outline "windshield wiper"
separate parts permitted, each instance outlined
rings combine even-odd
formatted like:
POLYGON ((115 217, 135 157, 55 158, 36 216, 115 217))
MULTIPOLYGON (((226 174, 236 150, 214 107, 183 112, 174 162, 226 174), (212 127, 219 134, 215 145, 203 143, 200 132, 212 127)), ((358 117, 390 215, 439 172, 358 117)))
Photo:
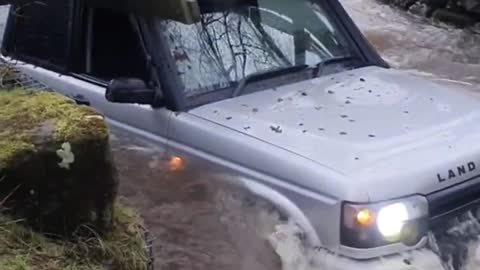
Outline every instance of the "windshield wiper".
POLYGON ((297 65, 284 68, 256 72, 248 75, 241 80, 239 82, 237 86, 232 95, 232 97, 236 97, 242 94, 243 91, 248 84, 255 81, 259 81, 281 76, 296 72, 302 71, 311 67, 308 65, 297 65))
POLYGON ((314 68, 313 69, 313 78, 320 77, 323 73, 325 67, 330 65, 335 64, 357 60, 362 60, 362 58, 358 56, 343 56, 330 58, 323 61, 319 63, 314 66, 306 65, 298 65, 282 68, 264 71, 261 71, 250 74, 241 80, 239 82, 236 88, 233 92, 232 97, 236 97, 242 94, 243 91, 248 84, 252 82, 264 80, 285 75, 292 73, 314 68))
POLYGON ((362 58, 358 56, 355 56, 351 55, 349 56, 345 56, 335 57, 328 59, 325 60, 317 64, 313 72, 313 78, 316 78, 322 76, 324 71, 325 67, 331 65, 331 64, 335 64, 347 62, 355 60, 362 60, 362 58))

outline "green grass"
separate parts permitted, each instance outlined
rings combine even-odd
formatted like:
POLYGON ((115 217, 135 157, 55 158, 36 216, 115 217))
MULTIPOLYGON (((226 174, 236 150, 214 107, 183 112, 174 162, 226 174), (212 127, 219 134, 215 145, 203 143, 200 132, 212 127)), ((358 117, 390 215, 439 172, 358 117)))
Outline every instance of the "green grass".
MULTIPOLYGON (((15 220, 0 214, 0 265, 2 270, 108 270, 112 269, 119 270, 142 270, 147 269, 147 259, 145 250, 144 229, 140 218, 134 211, 117 203, 115 210, 114 227, 111 233, 102 237, 97 235, 89 238, 78 238, 68 241, 45 236, 32 230, 23 224, 23 220, 15 220)), ((84 229, 89 229, 86 225, 84 229)))

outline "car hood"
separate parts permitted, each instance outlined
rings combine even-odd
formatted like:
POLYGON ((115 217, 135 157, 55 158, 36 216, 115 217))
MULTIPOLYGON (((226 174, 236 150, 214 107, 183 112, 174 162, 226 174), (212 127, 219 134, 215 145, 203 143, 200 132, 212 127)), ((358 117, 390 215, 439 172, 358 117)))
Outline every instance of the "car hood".
POLYGON ((217 123, 307 158, 346 176, 352 179, 352 184, 372 190, 372 199, 382 199, 384 196, 375 196, 377 189, 389 189, 379 193, 389 196, 403 196, 407 185, 411 192, 429 193, 472 176, 476 172, 468 172, 448 181, 439 181, 448 176, 448 171, 480 159, 480 149, 475 142, 480 140, 480 121, 479 102, 453 90, 396 70, 373 67, 367 67, 255 93, 195 108, 190 113, 217 123))

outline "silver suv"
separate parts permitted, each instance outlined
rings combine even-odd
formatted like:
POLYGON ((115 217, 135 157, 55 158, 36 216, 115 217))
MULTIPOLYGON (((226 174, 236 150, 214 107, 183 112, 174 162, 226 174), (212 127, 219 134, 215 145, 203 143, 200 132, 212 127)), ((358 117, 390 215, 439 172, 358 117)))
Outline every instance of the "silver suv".
MULTIPOLYGON (((459 215, 476 207, 480 194, 480 103, 455 91, 389 68, 363 37, 337 0, 218 0, 122 1, 94 0, 51 0, 46 3, 12 6, 2 48, 3 58, 16 64, 18 69, 55 90, 71 97, 81 104, 93 106, 106 116, 110 124, 156 143, 182 159, 200 159, 227 170, 236 181, 275 205, 304 231, 309 245, 325 249, 344 258, 334 262, 334 269, 381 269, 385 260, 404 262, 399 253, 411 250, 433 258, 433 252, 425 248, 428 232, 437 230, 451 216, 459 215)), ((409 268, 405 263, 398 263, 398 269, 409 268)))

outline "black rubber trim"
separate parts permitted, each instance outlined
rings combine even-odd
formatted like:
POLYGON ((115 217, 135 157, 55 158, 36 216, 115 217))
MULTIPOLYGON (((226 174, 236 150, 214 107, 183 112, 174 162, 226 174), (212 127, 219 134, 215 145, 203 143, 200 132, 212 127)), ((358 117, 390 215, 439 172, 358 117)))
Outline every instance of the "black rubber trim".
POLYGON ((453 186, 450 186, 434 193, 429 194, 426 196, 429 203, 430 219, 431 217, 432 222, 439 219, 456 213, 464 209, 479 203, 480 201, 480 174, 479 174, 453 186))
POLYGON ((378 66, 386 68, 390 67, 386 61, 382 58, 362 33, 345 10, 341 4, 338 0, 320 0, 326 2, 329 7, 334 14, 335 15, 331 17, 335 20, 347 30, 343 32, 346 33, 359 49, 359 51, 367 60, 369 64, 378 66))

